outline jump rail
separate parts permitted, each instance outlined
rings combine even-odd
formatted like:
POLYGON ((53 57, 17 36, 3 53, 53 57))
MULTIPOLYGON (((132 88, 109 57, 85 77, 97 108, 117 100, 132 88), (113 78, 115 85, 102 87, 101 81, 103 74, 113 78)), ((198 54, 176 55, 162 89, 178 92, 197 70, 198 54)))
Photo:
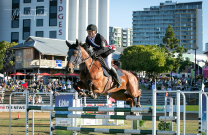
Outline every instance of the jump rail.
MULTIPOLYGON (((140 116, 124 115, 87 115, 75 114, 77 115, 71 114, 54 114, 53 113, 52 118, 57 118, 55 117, 62 118, 84 118, 99 119, 113 119, 128 120, 143 120, 152 121, 152 116, 140 116)), ((164 116, 156 116, 156 120, 159 121, 175 121, 176 119, 176 117, 164 116)))

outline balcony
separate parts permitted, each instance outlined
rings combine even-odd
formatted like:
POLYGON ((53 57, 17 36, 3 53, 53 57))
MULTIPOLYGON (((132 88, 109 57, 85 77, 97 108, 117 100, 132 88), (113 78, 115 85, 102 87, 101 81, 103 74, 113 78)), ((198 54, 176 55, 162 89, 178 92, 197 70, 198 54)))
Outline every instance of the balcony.
POLYGON ((65 68, 67 63, 67 61, 62 61, 62 67, 57 67, 56 64, 56 60, 49 60, 41 59, 39 62, 39 59, 34 59, 36 60, 32 60, 30 64, 31 67, 39 67, 54 68, 65 68))

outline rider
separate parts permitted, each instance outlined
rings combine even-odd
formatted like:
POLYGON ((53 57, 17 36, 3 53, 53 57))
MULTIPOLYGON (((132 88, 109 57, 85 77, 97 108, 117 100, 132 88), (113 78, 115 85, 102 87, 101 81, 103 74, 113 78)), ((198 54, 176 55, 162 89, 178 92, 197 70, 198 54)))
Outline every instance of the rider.
POLYGON ((116 79, 117 83, 117 87, 120 87, 121 85, 121 80, 116 71, 114 67, 112 65, 111 67, 112 56, 112 52, 115 51, 106 46, 108 45, 107 42, 101 34, 97 33, 97 29, 96 25, 92 24, 90 24, 89 26, 88 24, 87 30, 88 36, 86 37, 86 41, 85 41, 88 46, 89 44, 88 49, 91 45, 93 47, 93 51, 91 55, 93 57, 97 57, 95 56, 101 55, 104 59, 106 63, 106 64, 108 67, 110 72, 116 79))

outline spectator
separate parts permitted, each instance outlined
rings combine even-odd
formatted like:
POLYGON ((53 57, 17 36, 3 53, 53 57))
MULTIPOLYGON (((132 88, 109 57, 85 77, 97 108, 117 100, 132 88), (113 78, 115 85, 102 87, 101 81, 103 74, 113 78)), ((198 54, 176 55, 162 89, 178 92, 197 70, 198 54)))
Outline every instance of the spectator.
POLYGON ((52 91, 56 91, 56 88, 54 84, 52 87, 52 91))
POLYGON ((56 90, 54 93, 54 100, 55 98, 55 97, 59 95, 59 94, 56 90))
POLYGON ((62 81, 62 85, 65 84, 65 80, 63 78, 62 81))
POLYGON ((63 83, 62 82, 61 78, 59 81, 59 84, 63 83))
POLYGON ((75 93, 75 89, 73 87, 70 91, 71 93, 75 93))
POLYGON ((42 98, 39 94, 38 101, 38 103, 42 103, 42 98))
POLYGON ((59 86, 59 90, 62 90, 62 84, 60 82, 58 88, 59 86))
POLYGON ((163 83, 161 89, 164 90, 165 90, 165 85, 164 87, 163 83))
POLYGON ((42 82, 39 86, 39 90, 42 91, 43 91, 44 88, 42 82))
POLYGON ((28 99, 30 105, 31 103, 32 105, 32 96, 30 95, 28 99))
POLYGON ((35 98, 35 104, 38 104, 38 94, 35 98))
POLYGON ((67 85, 71 84, 71 82, 68 78, 67 81, 67 85))
POLYGON ((71 90, 71 84, 68 84, 67 89, 71 90))
POLYGON ((66 91, 66 87, 64 83, 62 89, 62 92, 65 92, 66 91))
POLYGON ((149 98, 147 101, 147 104, 151 105, 151 100, 149 98))

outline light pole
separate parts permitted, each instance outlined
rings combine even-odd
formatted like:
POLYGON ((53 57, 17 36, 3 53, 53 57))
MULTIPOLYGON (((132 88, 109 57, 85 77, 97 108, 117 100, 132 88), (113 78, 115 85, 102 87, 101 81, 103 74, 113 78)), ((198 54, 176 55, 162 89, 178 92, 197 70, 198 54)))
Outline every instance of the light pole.
POLYGON ((192 50, 193 48, 195 51, 195 68, 194 66, 195 75, 194 82, 196 86, 196 50, 199 48, 197 46, 193 46, 192 50))

